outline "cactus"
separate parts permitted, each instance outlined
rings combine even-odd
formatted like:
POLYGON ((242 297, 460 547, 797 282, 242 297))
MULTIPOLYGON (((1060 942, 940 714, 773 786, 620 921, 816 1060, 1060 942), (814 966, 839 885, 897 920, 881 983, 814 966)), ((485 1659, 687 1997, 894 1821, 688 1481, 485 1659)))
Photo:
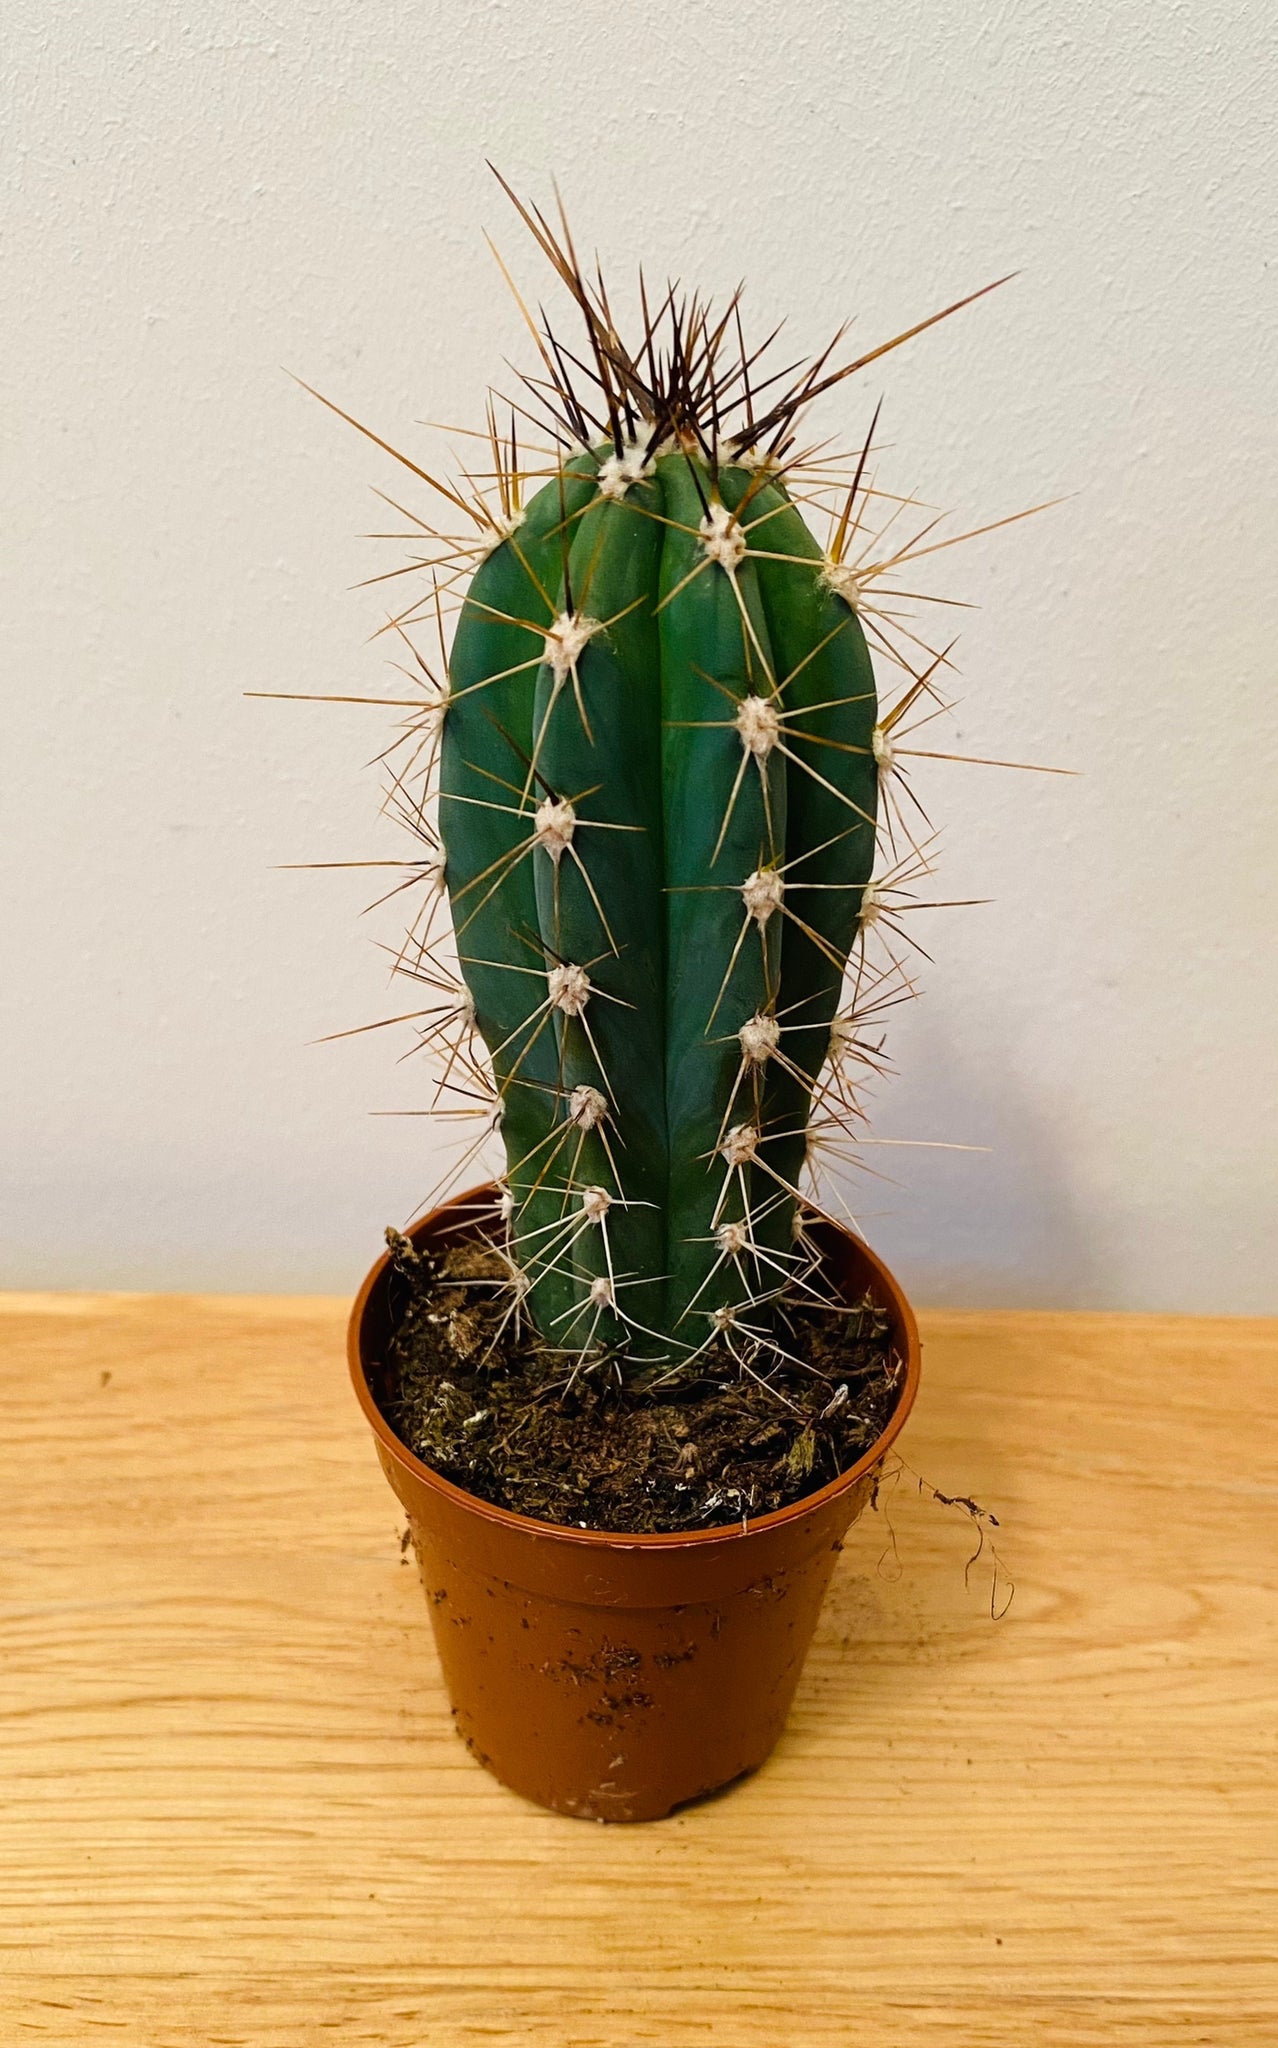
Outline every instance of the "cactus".
POLYGON ((459 960, 501 1092, 515 1250, 543 1336, 572 1345, 634 1333, 640 1349, 690 1343, 713 1322, 772 1296, 791 1267, 794 1212, 811 1094, 822 1065, 874 855, 877 791, 875 682, 863 630, 779 478, 678 437, 667 418, 641 419, 619 448, 580 457, 539 489, 521 522, 494 547, 471 581, 454 638, 441 762, 440 826, 459 960))
MULTIPOLYGON (((782 1291, 812 1285, 798 1209, 816 1105, 835 1115, 854 1107, 843 1074, 861 1010, 845 986, 882 988, 864 959, 867 933, 891 926, 891 877, 871 885, 884 779, 899 765, 893 723, 929 687, 938 655, 881 721, 868 633, 898 659, 885 616, 874 617, 872 579, 909 552, 869 569, 854 541, 863 520, 873 424, 823 548, 809 526, 796 476, 813 477, 814 456, 796 448, 796 428, 811 400, 885 351, 827 370, 828 353, 778 387, 745 349, 735 297, 723 315, 669 293, 632 351, 622 344, 602 285, 587 285, 566 231, 519 207, 585 322, 584 358, 534 326, 545 374, 524 381, 551 443, 527 504, 514 430, 503 446, 489 415, 501 510, 474 488, 444 493, 483 529, 429 722, 438 733, 438 837, 461 977, 458 1053, 493 1095, 503 1143, 515 1293, 549 1346, 677 1371, 721 1334, 765 1332, 782 1291)), ((438 963, 420 933, 404 966, 429 981, 438 963)), ((435 609, 440 577, 456 582, 457 549, 435 561, 435 609)))

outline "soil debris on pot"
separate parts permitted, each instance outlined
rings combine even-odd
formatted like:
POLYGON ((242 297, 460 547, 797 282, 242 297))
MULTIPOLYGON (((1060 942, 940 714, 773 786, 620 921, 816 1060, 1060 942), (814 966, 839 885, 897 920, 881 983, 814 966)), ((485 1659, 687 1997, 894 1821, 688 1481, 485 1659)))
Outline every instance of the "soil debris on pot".
POLYGON ((388 1229, 396 1318, 388 1355, 371 1374, 385 1418, 410 1450, 446 1478, 485 1501, 544 1521, 621 1533, 669 1533, 751 1520, 802 1499, 846 1471, 882 1435, 905 1379, 886 1317, 870 1302, 835 1310, 799 1297, 778 1302, 776 1329, 790 1360, 770 1351, 750 1357, 720 1338, 697 1358, 693 1378, 672 1378, 664 1367, 623 1376, 609 1354, 582 1358, 546 1347, 526 1318, 513 1316, 510 1268, 500 1252, 478 1241, 457 1242, 439 1252, 418 1250, 400 1233, 388 1229))

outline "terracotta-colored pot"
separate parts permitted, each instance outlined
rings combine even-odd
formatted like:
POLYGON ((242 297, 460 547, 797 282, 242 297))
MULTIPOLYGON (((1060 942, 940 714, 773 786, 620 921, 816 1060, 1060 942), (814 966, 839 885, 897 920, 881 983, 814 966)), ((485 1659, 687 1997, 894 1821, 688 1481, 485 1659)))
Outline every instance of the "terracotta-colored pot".
MULTIPOLYGON (((654 1820, 760 1766, 783 1729, 842 1536, 866 1504, 877 1472, 913 1405, 921 1353, 914 1316, 896 1281, 865 1246, 840 1230, 826 1233, 827 1273, 851 1301, 869 1293, 889 1317, 905 1376, 894 1414, 873 1448, 839 1478, 795 1504, 747 1523, 671 1535, 625 1535, 551 1525, 485 1503, 435 1473, 399 1440, 378 1407, 392 1315, 390 1260, 379 1259, 357 1297, 349 1324, 349 1367, 386 1476, 407 1514, 457 1730, 476 1759, 513 1790, 557 1812, 602 1821, 654 1820)), ((462 1234, 497 1200, 495 1188, 474 1189, 420 1222, 411 1235, 418 1246, 440 1233, 462 1234)))

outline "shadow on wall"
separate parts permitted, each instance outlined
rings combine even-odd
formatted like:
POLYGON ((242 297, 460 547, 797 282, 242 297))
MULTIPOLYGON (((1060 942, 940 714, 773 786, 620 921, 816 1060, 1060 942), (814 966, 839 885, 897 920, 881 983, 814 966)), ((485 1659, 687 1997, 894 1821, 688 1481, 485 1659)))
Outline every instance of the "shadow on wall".
POLYGON ((973 1018, 965 1020, 966 1043, 984 1042, 989 1050, 979 1066, 956 1055, 955 1039, 938 1030, 934 1011, 912 1018, 908 1046, 897 1045, 902 1078, 879 1087, 871 1104, 871 1134, 984 1146, 990 1150, 975 1152, 868 1146, 862 1157, 885 1181, 844 1172, 839 1181, 866 1237, 891 1265, 916 1301, 933 1306, 1088 1308, 1111 1302, 1117 1275, 1101 1253, 1099 1230, 1080 1211, 1068 1167, 1063 1112, 1055 1117, 1018 1080, 993 1031, 973 1032, 973 1018))

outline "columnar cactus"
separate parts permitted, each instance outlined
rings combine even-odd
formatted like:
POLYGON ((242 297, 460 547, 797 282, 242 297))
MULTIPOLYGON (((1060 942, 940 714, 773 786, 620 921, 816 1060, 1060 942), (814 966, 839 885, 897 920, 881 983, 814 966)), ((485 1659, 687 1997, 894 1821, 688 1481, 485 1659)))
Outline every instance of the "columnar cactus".
MULTIPOLYGON (((787 487, 787 452, 798 412, 825 383, 819 364, 765 411, 753 394, 744 346, 722 367, 729 322, 667 300, 662 345, 652 319, 633 355, 619 341, 603 292, 587 289, 571 251, 538 216, 533 228, 584 313, 593 366, 574 386, 557 343, 541 344, 562 452, 524 510, 511 497, 466 592, 452 645, 441 749, 439 827, 461 972, 499 1091, 514 1257, 542 1338, 570 1350, 625 1343, 632 1358, 678 1361, 737 1319, 758 1326, 795 1267, 795 1213, 814 1089, 826 1061, 874 860, 880 770, 891 751, 879 727, 873 669, 858 611, 863 592, 839 542, 823 551, 787 487)), ((857 508, 858 472, 842 526, 857 508)))
MULTIPOLYGON (((846 971, 871 925, 890 923, 890 890, 871 882, 882 780, 897 764, 899 714, 931 685, 926 668, 881 721, 863 619, 873 613, 873 579, 910 556, 902 547, 867 569, 862 528, 873 426, 819 545, 801 503, 831 485, 826 459, 795 451, 795 427, 813 398, 957 306, 851 363, 765 377, 743 342, 735 297, 722 317, 670 290, 631 351, 619 337, 602 284, 586 284, 568 236, 519 208, 585 322, 584 360, 534 326, 545 374, 524 382, 552 445, 531 473, 490 424, 500 511, 474 477, 443 493, 484 532, 448 653, 448 678, 425 721, 438 740, 438 844, 415 797, 411 815, 428 840, 427 881, 446 885, 462 979, 454 1060, 493 1095, 504 1145, 514 1287, 549 1346, 677 1368, 722 1332, 765 1338, 773 1303, 811 1270, 796 1242, 799 1183, 810 1151, 813 1102, 849 1107, 842 1070, 856 1018, 840 1005, 846 971)), ((440 579, 455 590, 467 553, 453 540, 427 567, 443 644, 440 579)), ((430 980, 439 960, 417 934, 407 969, 430 980)))
POLYGON ((805 1129, 874 857, 877 792, 875 680, 861 625, 784 485, 746 449, 707 450, 687 423, 639 415, 610 446, 572 457, 541 489, 473 576, 454 637, 442 748, 440 825, 459 960, 501 1092, 515 1250, 543 1336, 570 1346, 631 1331, 637 1350, 696 1349, 713 1320, 773 1296, 788 1272, 805 1129))

